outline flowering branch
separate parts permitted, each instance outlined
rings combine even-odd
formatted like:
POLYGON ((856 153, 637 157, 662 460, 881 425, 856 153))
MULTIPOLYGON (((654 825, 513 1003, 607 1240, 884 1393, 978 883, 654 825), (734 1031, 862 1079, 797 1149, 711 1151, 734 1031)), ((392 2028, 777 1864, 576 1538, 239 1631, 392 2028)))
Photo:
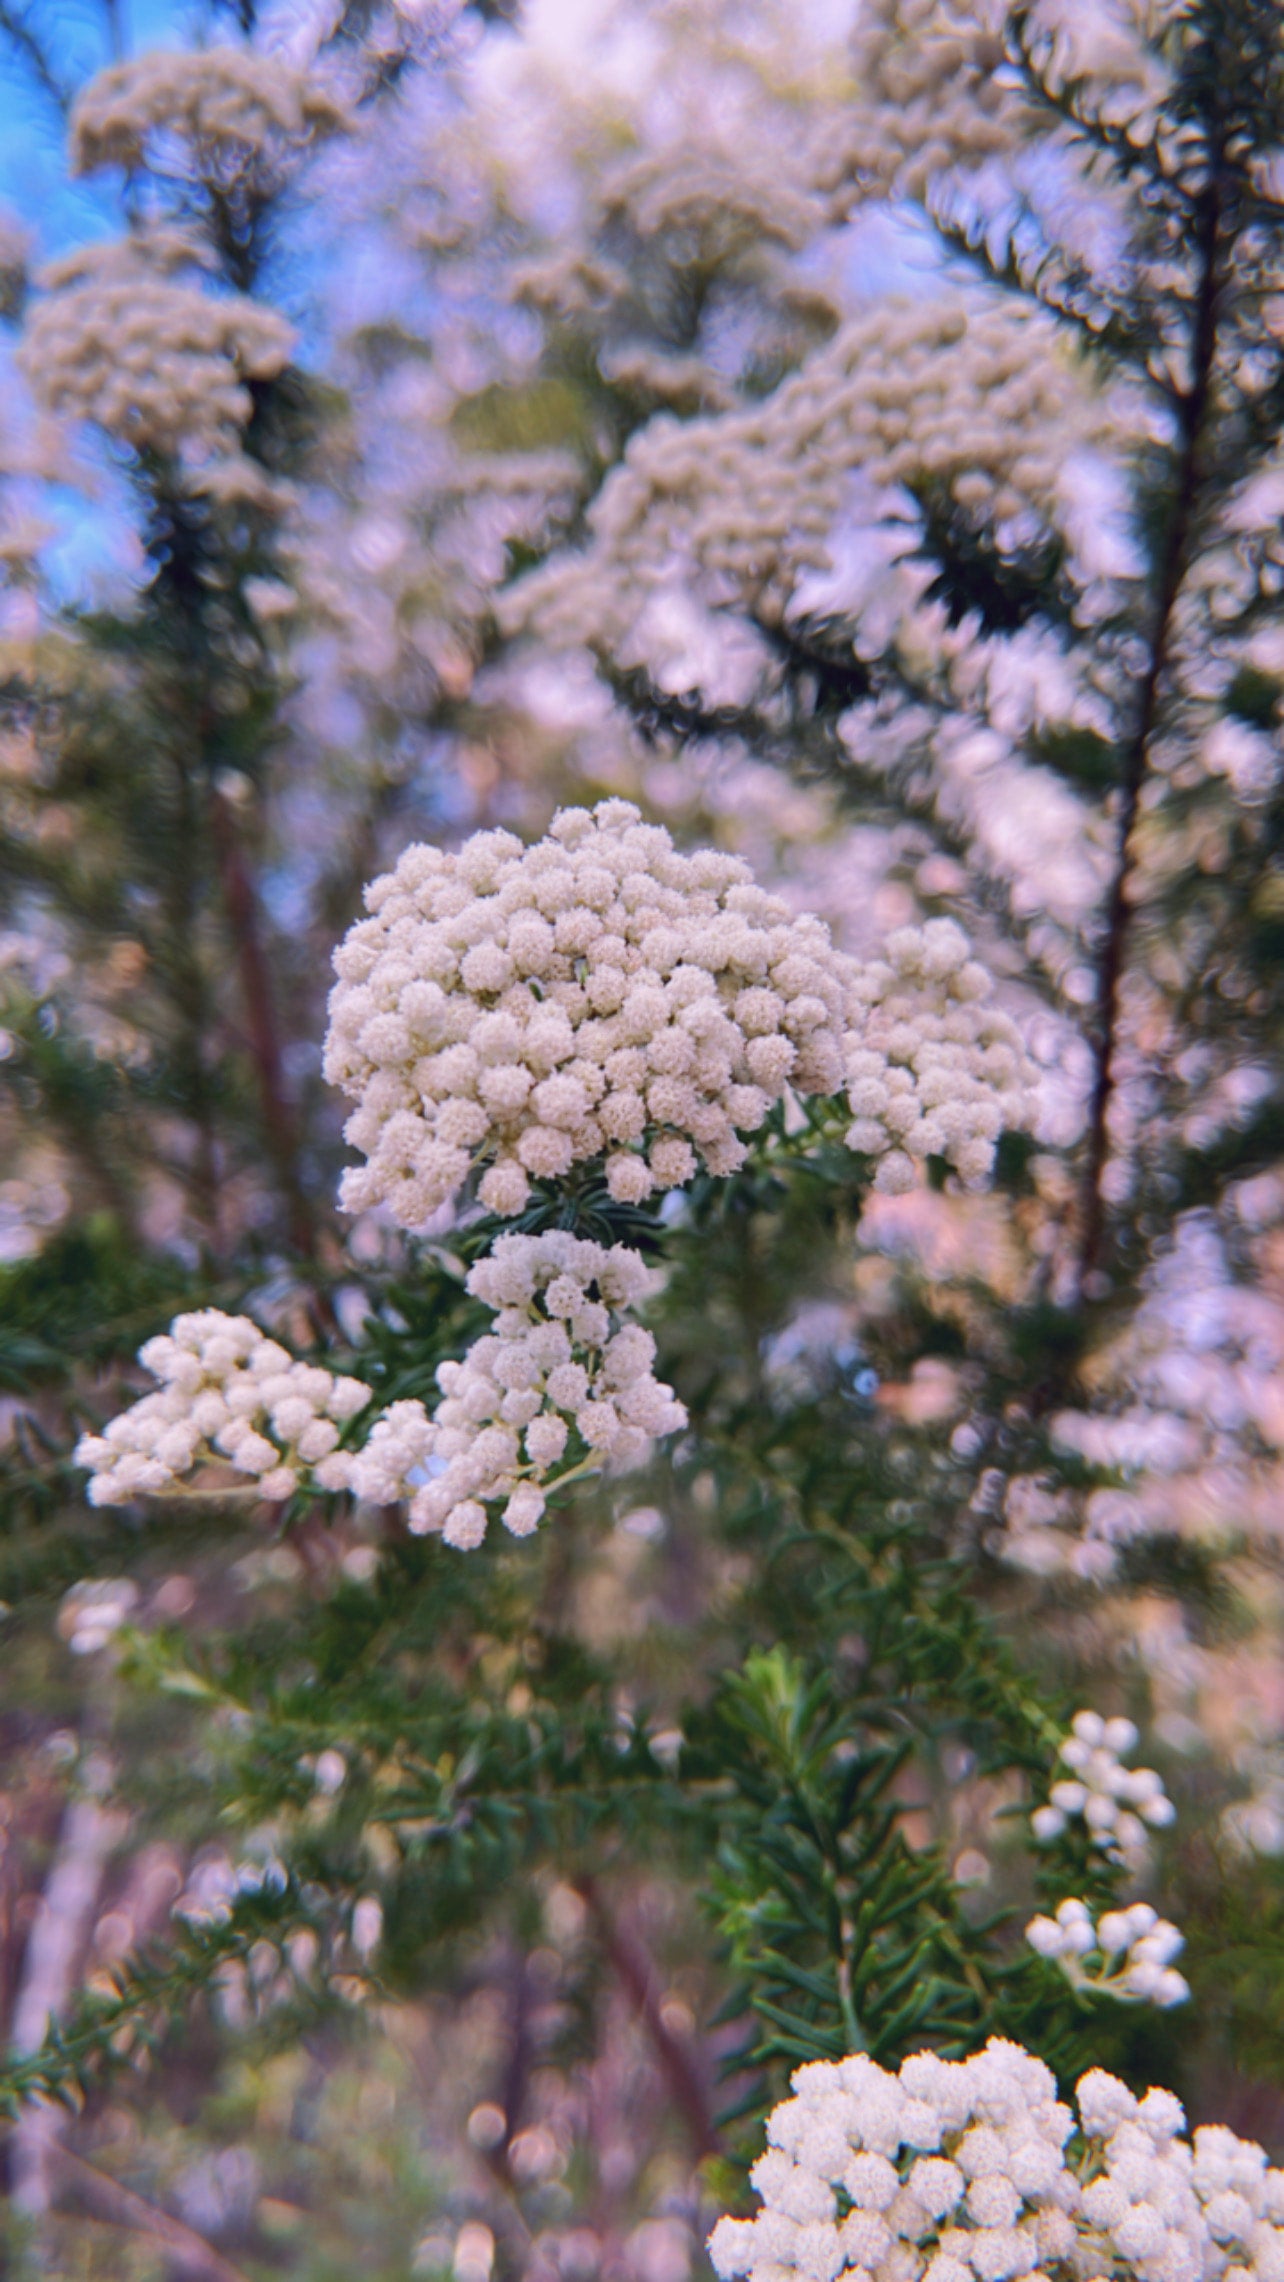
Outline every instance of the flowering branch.
MULTIPOLYGON (((1190 547, 1207 472, 1205 465, 1206 430, 1218 336, 1225 193, 1219 125, 1215 118, 1207 183, 1199 203, 1196 236, 1198 271, 1191 334, 1191 382, 1177 399, 1182 445, 1162 557, 1146 666, 1139 688, 1134 732, 1124 759, 1116 837, 1116 855, 1098 967, 1094 1080, 1090 1099, 1087 1149, 1079 1197, 1079 1236, 1076 1278, 1079 1298, 1086 1296, 1100 1262, 1106 1238, 1106 1203, 1103 1181, 1109 1155, 1109 1116, 1116 1083, 1122 990, 1133 912, 1134 837, 1169 656, 1175 605, 1187 570, 1190 547)), ((1211 100, 1216 103, 1217 71, 1211 100)))

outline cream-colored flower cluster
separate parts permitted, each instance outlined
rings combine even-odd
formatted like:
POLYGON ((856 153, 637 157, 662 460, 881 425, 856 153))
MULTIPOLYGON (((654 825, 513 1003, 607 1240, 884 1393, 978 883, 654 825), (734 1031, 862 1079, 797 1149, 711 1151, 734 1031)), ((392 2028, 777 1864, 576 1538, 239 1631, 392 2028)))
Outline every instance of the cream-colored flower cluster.
POLYGON ((857 94, 842 116, 826 123, 817 137, 816 171, 820 184, 839 200, 890 194, 923 202, 944 174, 1013 156, 1029 114, 1004 68, 1007 0, 978 0, 963 11, 946 0, 875 0, 861 8, 853 37, 853 70, 857 94))
POLYGON ((209 1309, 176 1317, 169 1333, 146 1342, 138 1358, 162 1384, 107 1424, 102 1434, 83 1436, 75 1451, 76 1463, 92 1470, 87 1496, 94 1505, 124 1504, 141 1495, 228 1494, 230 1490, 272 1501, 287 1499, 297 1489, 346 1487, 348 1461, 338 1450, 341 1423, 355 1416, 371 1399, 366 1383, 296 1360, 249 1318, 209 1309))
POLYGON ((1168 1827, 1176 1814, 1158 1773, 1148 1768, 1131 1769, 1123 1766, 1123 1757, 1135 1748, 1139 1734, 1133 1722, 1123 1717, 1106 1719, 1092 1710, 1081 1710, 1072 1720, 1071 1733, 1060 1746, 1059 1759, 1071 1772, 1051 1786, 1048 1803, 1037 1809, 1030 1819, 1035 1837, 1046 1844, 1061 1835, 1073 1821, 1081 1818, 1092 1844, 1109 1854, 1134 1852, 1144 1846, 1148 1828, 1168 1827))
POLYGON ((1053 1916, 1038 1915, 1025 1926, 1026 1940, 1039 1955, 1058 1964, 1072 1984, 1126 2001, 1151 2003, 1166 2010, 1189 1999, 1189 1984, 1172 1963, 1184 1946, 1184 1937, 1170 1921, 1162 1920, 1151 1905, 1139 1902, 1126 1909, 1105 1912, 1097 1923, 1087 1903, 1072 1897, 1059 1904, 1053 1916))
POLYGON ((154 51, 114 65, 99 73, 78 95, 69 120, 72 169, 82 175, 110 165, 134 171, 146 164, 159 136, 181 136, 197 153, 214 153, 222 163, 242 164, 288 144, 298 145, 347 125, 346 109, 311 76, 254 49, 218 46, 198 52, 154 51))
POLYGON ((817 139, 816 181, 841 207, 863 197, 912 199, 938 209, 960 178, 977 177, 997 162, 1013 165, 1034 136, 1053 134, 1067 150, 1077 141, 1065 99, 1071 90, 1082 115, 1142 146, 1151 136, 1171 76, 1154 45, 1183 12, 1182 0, 1040 0, 1024 14, 1023 41, 1032 83, 1019 68, 1009 0, 972 0, 965 9, 948 0, 877 0, 859 10, 851 59, 858 97, 817 139), (1032 82, 1041 83, 1052 103, 1037 98, 1032 82))
POLYGON ((824 205, 789 178, 788 154, 777 143, 764 150, 740 148, 724 152, 708 141, 693 141, 631 158, 607 172, 598 194, 603 219, 622 220, 643 239, 676 234, 697 242, 704 262, 726 261, 739 247, 758 249, 773 241, 799 251, 825 227, 828 218, 824 205))
POLYGON ((586 644, 625 666, 643 666, 662 689, 702 688, 729 702, 732 668, 719 653, 737 612, 773 626, 810 611, 850 621, 859 656, 879 655, 931 582, 918 503, 929 498, 1008 557, 1073 538, 1075 454, 1107 439, 1106 406, 1068 359, 1053 321, 1032 305, 946 292, 915 302, 886 301, 855 318, 764 402, 685 423, 659 415, 636 435, 589 510, 590 543, 521 579, 502 602, 504 623, 568 645, 586 644), (714 664, 701 668, 701 644, 712 648, 714 664))
POLYGON ((209 461, 232 453, 254 407, 247 382, 279 375, 292 355, 294 332, 278 313, 242 294, 211 294, 171 273, 184 248, 161 248, 159 259, 147 239, 126 240, 77 256, 75 266, 59 265, 41 280, 49 288, 30 312, 18 358, 33 388, 50 410, 95 422, 110 435, 137 448, 209 461))
POLYGON ((1262 2148, 1217 2125, 1196 2130, 1193 2146, 1181 2137, 1185 2116, 1174 2095, 1156 2087, 1140 2098, 1102 2070, 1091 2071, 1076 2087, 1078 2116, 1059 2099, 1051 2070, 1017 2044, 996 2040, 961 2064, 919 2053, 891 2075, 863 2055, 806 2065, 792 2076, 793 2094, 767 2120, 768 2149, 750 2174, 763 2206, 753 2220, 721 2219, 710 2240, 710 2257, 723 2282, 834 2282, 841 2273, 857 2282, 1041 2282, 1051 2273, 1086 2282, 1110 2275, 1142 2282, 1280 2282, 1284 2266, 1284 2171, 1269 2169, 1262 2148))
POLYGON ((942 919, 894 931, 885 944, 886 958, 862 969, 854 988, 865 1012, 846 1042, 847 1098, 855 1121, 847 1133, 848 1146, 878 1157, 874 1186, 884 1192, 906 1191, 918 1183, 920 1162, 934 1155, 951 1160, 967 1187, 983 1187, 992 1170, 997 1137, 1005 1129, 1018 1130, 1028 1122, 1034 1073, 1013 1020, 990 1000, 991 980, 985 968, 972 958, 966 934, 954 922, 942 919))
POLYGON ((371 916, 354 925, 336 955, 325 1074, 360 1102, 345 1135, 369 1160, 345 1175, 340 1201, 354 1212, 382 1203, 407 1228, 420 1227, 481 1165, 480 1200, 506 1217, 526 1206, 530 1179, 561 1180, 578 1164, 603 1159, 610 1194, 628 1204, 687 1183, 698 1166, 724 1177, 744 1163, 746 1142, 782 1094, 835 1096, 848 1087, 851 1147, 878 1157, 881 1189, 906 1188, 923 1158, 945 1156, 972 1187, 987 1179, 1000 1130, 1027 1122, 1032 1072, 1011 1019, 988 1001, 990 982, 957 925, 939 920, 892 935, 883 960, 863 966, 836 950, 823 923, 763 893, 742 861, 709 849, 684 857, 626 801, 562 812, 546 838, 527 850, 509 833, 478 833, 454 856, 418 845, 366 893, 371 916))
POLYGON ((628 1203, 687 1183, 700 1160, 715 1176, 735 1172, 747 1154, 741 1135, 757 1129, 787 1084, 801 1095, 837 1093, 844 1079, 843 1042, 855 969, 833 949, 826 927, 757 889, 744 863, 709 849, 684 857, 626 801, 605 801, 594 810, 568 809, 531 849, 503 831, 475 834, 455 856, 417 845, 366 892, 370 917, 353 926, 336 955, 325 1074, 361 1102, 345 1131, 369 1162, 346 1173, 340 1199, 349 1211, 384 1203, 400 1223, 414 1229, 456 1191, 473 1166, 492 1160, 479 1189, 484 1205, 507 1216, 524 1208, 530 1179, 560 1180, 577 1164, 603 1157, 611 1195, 628 1203))
POLYGON ((350 1465, 351 1487, 376 1504, 410 1500, 409 1527, 418 1534, 439 1530, 445 1542, 468 1550, 481 1543, 487 1528, 487 1503, 503 1499, 503 1524, 518 1537, 531 1534, 543 1516, 549 1471, 565 1458, 574 1432, 582 1450, 571 1450, 572 1468, 635 1464, 646 1455, 650 1440, 685 1425, 685 1409, 652 1373, 656 1344, 648 1331, 622 1319, 652 1291, 657 1280, 636 1252, 621 1246, 606 1248, 559 1230, 533 1236, 503 1235, 468 1275, 467 1290, 496 1311, 494 1331, 476 1342, 461 1362, 445 1362, 436 1372, 444 1397, 431 1420, 420 1401, 400 1401, 376 1420, 366 1445, 350 1465))

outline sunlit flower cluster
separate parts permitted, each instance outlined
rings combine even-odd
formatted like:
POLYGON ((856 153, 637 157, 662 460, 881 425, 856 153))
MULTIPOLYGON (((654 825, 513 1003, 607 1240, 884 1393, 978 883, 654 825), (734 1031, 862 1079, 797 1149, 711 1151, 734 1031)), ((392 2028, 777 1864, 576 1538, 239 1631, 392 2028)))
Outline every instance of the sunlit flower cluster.
POLYGON ((806 2065, 792 2076, 793 2094, 767 2120, 768 2149, 750 2174, 763 2206, 753 2220, 722 2219, 713 2232, 709 2254, 722 2282, 833 2282, 842 2271, 891 2282, 1004 2282, 1057 2270, 1087 2278, 1124 2273, 1142 2282, 1217 2282, 1230 2271, 1276 2282, 1284 2261, 1284 2171, 1270 2170, 1262 2148, 1217 2125, 1196 2130, 1193 2145, 1180 2137, 1186 2118, 1174 2095, 1156 2087, 1140 2098, 1103 2071, 1093 2070, 1077 2086, 1078 2117, 1059 2099, 1051 2070, 1017 2045, 992 2039, 983 2052, 959 2064, 919 2053, 892 2076, 863 2055, 806 2065))
POLYGON ((293 346, 293 330, 275 311, 244 295, 210 293, 173 273, 183 248, 165 249, 160 260, 147 240, 126 240, 80 254, 44 273, 47 289, 30 311, 19 358, 32 386, 51 410, 93 421, 110 435, 137 448, 207 460, 233 451, 254 407, 248 382, 274 377, 287 366, 293 346))
MULTIPOLYGON (((817 176, 839 200, 889 195, 942 205, 959 174, 975 178, 996 161, 1013 163, 1034 131, 1048 129, 1013 65, 1006 0, 978 0, 964 11, 943 0, 879 0, 861 9, 852 47, 858 98, 820 141, 817 176)), ((1148 44, 1180 10, 1171 0, 1041 0, 1024 23, 1025 55, 1051 96, 1063 99, 1072 84, 1085 115, 1141 144, 1154 132, 1156 106, 1165 92, 1168 76, 1148 44)))
POLYGON ((119 1505, 138 1497, 239 1492, 271 1501, 287 1499, 300 1487, 338 1488, 345 1486, 347 1461, 338 1450, 341 1423, 355 1416, 371 1398, 367 1384, 297 1360, 249 1318, 209 1309, 176 1317, 169 1333, 146 1342, 138 1358, 162 1384, 94 1435, 83 1436, 75 1451, 76 1463, 92 1470, 87 1496, 94 1505, 119 1505))
POLYGON ((990 1001, 991 981, 986 969, 972 957, 966 935, 953 921, 933 919, 923 927, 895 930, 885 944, 885 959, 863 969, 853 987, 866 1012, 849 1034, 846 1051, 848 1102, 855 1120, 846 1137, 850 1146, 879 1157, 875 1186, 885 1192, 909 1189, 919 1180, 916 1165, 933 1155, 950 1159, 968 1186, 982 1187, 992 1171, 997 1136, 1028 1123, 1033 1072, 1013 1019, 990 1001))
POLYGON ((494 1331, 475 1342, 462 1361, 442 1364, 436 1373, 444 1398, 431 1419, 419 1401, 398 1402, 376 1420, 366 1445, 351 1464, 350 1482, 357 1494, 379 1504, 409 1499, 409 1526, 417 1533, 440 1531, 446 1543, 468 1550, 483 1541, 488 1503, 503 1499, 503 1524, 518 1537, 532 1533, 543 1516, 549 1473, 562 1465, 562 1480, 608 1463, 624 1467, 645 1457, 651 1439, 685 1425, 685 1409, 652 1373, 656 1344, 648 1331, 623 1319, 653 1290, 656 1279, 637 1253, 623 1246, 603 1247, 560 1230, 534 1236, 504 1235, 468 1275, 468 1291, 496 1311, 494 1331))
POLYGON ((562 812, 545 839, 528 849, 507 832, 478 833, 454 856, 418 845, 366 893, 371 916, 354 926, 337 953, 325 1073, 361 1102, 345 1133, 370 1161, 345 1175, 341 1202, 352 1211, 383 1202, 404 1226, 417 1227, 458 1188, 473 1166, 491 1161, 479 1188, 484 1205, 507 1216, 524 1208, 530 1180, 560 1180, 578 1163, 603 1157, 610 1194, 629 1204, 689 1182, 699 1161, 716 1176, 735 1172, 747 1154, 741 1136, 758 1128, 788 1083, 799 1094, 833 1094, 840 1088, 852 972, 822 925, 761 892, 740 860, 707 849, 684 857, 627 802, 562 812))
POLYGON ((1058 1964, 1074 1986, 1088 1988, 1124 2001, 1149 2002, 1164 2010, 1189 1999, 1189 1985, 1172 1963, 1184 1946, 1184 1937, 1170 1921, 1161 1919, 1151 1905, 1139 1902, 1126 1909, 1104 1912, 1096 1923, 1089 1905, 1072 1897, 1059 1904, 1053 1916, 1037 1915, 1025 1928, 1027 1942, 1043 1957, 1058 1964))
POLYGON ((77 96, 70 119, 70 145, 73 170, 85 174, 110 165, 134 171, 156 155, 157 138, 178 135, 196 150, 238 164, 283 144, 300 143, 346 124, 347 112, 315 79, 277 58, 246 47, 215 46, 195 53, 155 49, 102 70, 77 96))
POLYGON ((1075 459, 1108 435, 1107 407, 1066 360, 1051 320, 1035 307, 938 292, 918 302, 886 302, 855 318, 764 401, 694 421, 655 418, 635 436, 588 512, 589 544, 581 553, 566 550, 515 586, 503 604, 505 622, 566 645, 586 644, 624 667, 641 667, 665 691, 698 690, 715 703, 745 702, 771 670, 771 652, 748 621, 770 628, 803 616, 842 617, 851 625, 857 656, 871 659, 902 640, 936 574, 924 555, 923 501, 967 533, 983 533, 999 558, 1035 554, 1072 535, 1075 459))
POLYGON ((1070 1733, 1060 1746, 1059 1758, 1070 1772, 1052 1785, 1047 1802, 1030 1817, 1035 1837, 1046 1844, 1063 1834, 1073 1823, 1081 1821, 1093 1845, 1112 1855, 1132 1853, 1145 1846, 1147 1830, 1168 1827, 1176 1814, 1159 1775, 1150 1768, 1127 1769, 1122 1760, 1137 1744, 1139 1734, 1132 1720, 1122 1717, 1106 1719, 1092 1710, 1082 1710, 1074 1716, 1070 1733))
POLYGON ((964 13, 938 0, 879 0, 861 10, 853 41, 858 93, 846 116, 831 122, 818 141, 817 172, 827 189, 850 196, 895 194, 921 200, 953 167, 1010 156, 1020 130, 1021 108, 1007 74, 1003 74, 1005 0, 984 0, 964 13))

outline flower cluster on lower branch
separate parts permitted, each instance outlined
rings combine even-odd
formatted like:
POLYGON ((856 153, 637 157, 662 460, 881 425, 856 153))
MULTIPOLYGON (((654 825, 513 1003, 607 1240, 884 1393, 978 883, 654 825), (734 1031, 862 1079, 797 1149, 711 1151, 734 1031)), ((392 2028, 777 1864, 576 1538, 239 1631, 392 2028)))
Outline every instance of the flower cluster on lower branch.
POLYGON ((342 1425, 371 1400, 366 1382, 296 1360, 250 1318, 209 1309, 178 1316, 167 1334, 146 1342, 138 1358, 162 1384, 107 1425, 102 1434, 82 1437, 75 1451, 76 1462, 93 1470, 87 1495, 95 1505, 123 1504, 141 1495, 178 1495, 215 1469, 216 1479, 203 1487, 230 1486, 271 1501, 289 1498, 299 1487, 338 1488, 346 1479, 344 1461, 336 1458, 342 1425))
POLYGON ((1039 1955, 1058 1964, 1072 1984, 1129 2002, 1149 2002, 1164 2010, 1189 1999, 1190 1987, 1173 1962, 1184 1946, 1184 1935, 1146 1902, 1136 1902, 1127 1909, 1106 1911, 1096 1923, 1086 1902, 1070 1897, 1059 1904, 1053 1916, 1038 1915, 1026 1925, 1026 1940, 1039 1955))
POLYGON ((170 1334, 147 1343, 139 1357, 163 1384, 77 1447, 77 1461, 94 1469, 88 1494, 98 1505, 226 1488, 227 1470, 259 1498, 282 1501, 299 1489, 349 1491, 375 1504, 409 1503, 413 1532, 440 1532, 453 1547, 475 1548, 486 1534, 488 1503, 502 1500, 504 1524, 517 1536, 529 1535, 544 1514, 546 1489, 609 1464, 625 1468, 645 1458, 651 1441, 686 1424, 685 1408, 653 1373, 655 1339, 627 1315, 653 1292, 659 1280, 635 1251, 551 1231, 536 1235, 504 1234, 468 1274, 467 1290, 495 1311, 494 1330, 436 1373, 444 1397, 431 1417, 420 1400, 399 1401, 375 1417, 363 1448, 341 1451, 338 1421, 354 1417, 371 1399, 366 1384, 293 1359, 250 1320, 210 1310, 176 1319, 170 1334))
POLYGON ((1169 1827, 1175 1813, 1159 1775, 1150 1768, 1127 1769, 1122 1758, 1136 1747, 1139 1734, 1133 1722, 1123 1717, 1106 1720, 1094 1710, 1077 1712, 1058 1756, 1071 1773, 1051 1786, 1048 1803, 1036 1809, 1031 1818, 1033 1834, 1043 1844, 1058 1838, 1080 1817, 1093 1845, 1111 1859, 1144 1853, 1149 1828, 1169 1827))
POLYGON ((487 1527, 486 1502, 502 1499, 504 1524, 519 1537, 531 1533, 543 1515, 547 1478, 577 1438, 583 1454, 558 1479, 610 1462, 626 1467, 645 1457, 650 1439, 684 1426, 687 1414, 670 1389, 651 1375, 656 1343, 648 1331, 621 1318, 650 1294, 658 1280, 635 1252, 553 1231, 534 1236, 504 1235, 468 1275, 468 1291, 497 1311, 494 1331, 476 1342, 462 1361, 444 1363, 437 1375, 445 1397, 431 1420, 420 1401, 401 1401, 376 1421, 367 1444, 351 1465, 352 1488, 376 1504, 410 1499, 410 1528, 421 1533, 439 1529, 448 1544, 470 1548, 480 1543, 487 1527))
POLYGON ((1284 2171, 1269 2169, 1263 2148, 1220 2126, 1202 2127, 1186 2142, 1182 2106, 1168 2090, 1152 2089, 1141 2099, 1100 2069, 1087 2074, 1077 2086, 1078 2115, 1057 2097, 1055 2078, 1043 2063, 1015 2043, 992 2040, 984 2051, 959 2064, 922 2052, 892 2075, 863 2055, 802 2066, 792 2078, 795 2097, 775 2109, 767 2124, 768 2148, 750 2174, 764 2206, 753 2220, 722 2219, 713 2232, 709 2255, 722 2282, 834 2282, 841 2273, 852 2282, 1019 2282, 1019 2278, 1129 2276, 1140 2282, 1280 2282, 1284 2274, 1284 2171))

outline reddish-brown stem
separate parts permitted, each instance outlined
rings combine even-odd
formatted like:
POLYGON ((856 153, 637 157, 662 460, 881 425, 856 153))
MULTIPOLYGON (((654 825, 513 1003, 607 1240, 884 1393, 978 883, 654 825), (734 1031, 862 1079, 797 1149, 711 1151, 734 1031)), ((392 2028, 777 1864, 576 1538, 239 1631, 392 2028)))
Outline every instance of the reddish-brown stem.
POLYGON ((1218 168, 1214 163, 1203 207, 1198 254, 1200 264, 1192 331, 1190 383, 1179 400, 1182 439, 1174 501, 1161 561, 1146 664, 1137 695, 1135 726, 1124 760, 1116 838, 1116 860, 1107 907, 1098 972, 1094 1081, 1090 1100, 1087 1145, 1078 1209, 1077 1297, 1087 1297, 1105 1248, 1107 1229, 1104 1177, 1110 1152, 1110 1110, 1117 1083, 1120 1015, 1133 906, 1134 837, 1169 660, 1175 606, 1185 576, 1204 476, 1203 460, 1217 336, 1221 282, 1220 241, 1223 217, 1218 168))
POLYGON ((235 948, 250 1048, 256 1075, 265 1138, 277 1180, 288 1209, 291 1240, 302 1254, 311 1255, 315 1231, 299 1184, 296 1122, 286 1091, 268 967, 262 939, 257 899, 233 807, 216 785, 209 793, 211 829, 226 918, 235 948))
POLYGON ((653 1963, 640 1941, 618 1922, 591 1875, 579 1878, 578 1887, 588 1908, 603 1951, 644 2025, 675 2104, 687 2123, 695 2152, 700 2158, 721 2152, 721 2140, 712 2115, 706 2082, 693 2047, 669 2028, 663 2016, 653 1963))
POLYGON ((250 2282, 243 2270, 229 2262, 199 2234, 63 2146, 55 2145, 50 2150, 51 2161, 74 2184, 84 2198, 110 2222, 152 2236, 162 2247, 176 2268, 200 2282, 250 2282))

